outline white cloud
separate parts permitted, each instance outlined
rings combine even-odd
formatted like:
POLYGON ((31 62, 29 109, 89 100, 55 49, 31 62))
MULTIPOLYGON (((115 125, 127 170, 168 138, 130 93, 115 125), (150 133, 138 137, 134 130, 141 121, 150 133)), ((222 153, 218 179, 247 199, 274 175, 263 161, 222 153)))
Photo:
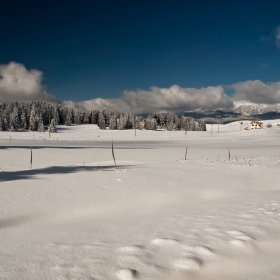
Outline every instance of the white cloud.
MULTIPOLYGON (((133 112, 137 114, 146 113, 151 113, 161 111, 178 112, 194 110, 198 109, 211 110, 222 108, 231 108, 234 106, 233 101, 244 100, 255 103, 262 104, 271 104, 280 103, 280 82, 270 83, 264 83, 259 80, 248 80, 248 81, 236 83, 229 86, 211 86, 204 88, 183 88, 175 84, 169 88, 165 88, 153 87, 149 90, 126 91, 118 98, 105 99, 99 98, 78 102, 68 101, 64 101, 63 105, 75 108, 91 110, 95 109, 100 110, 105 109, 109 111, 122 112, 133 112), (229 88, 235 91, 233 98, 226 95, 223 88, 229 88)), ((46 92, 42 83, 42 72, 35 70, 27 70, 24 65, 14 62, 4 65, 0 65, 0 102, 20 101, 25 102, 36 100, 55 102, 60 102, 55 96, 46 92)))
POLYGON ((37 100, 53 102, 59 102, 59 100, 53 95, 46 92, 42 83, 42 72, 35 70, 27 70, 24 65, 15 62, 11 62, 7 64, 0 65, 0 102, 21 101, 19 102, 37 100))
POLYGON ((280 26, 278 26, 275 31, 275 36, 277 48, 278 46, 280 49, 280 26))
POLYGON ((259 80, 249 80, 247 81, 234 84, 231 86, 236 92, 234 96, 235 101, 236 100, 244 100, 249 101, 254 103, 265 104, 269 104, 280 103, 280 82, 270 83, 266 84, 259 80))
POLYGON ((71 101, 67 101, 63 102, 64 105, 82 109, 89 109, 87 110, 95 109, 100 110, 105 109, 120 112, 149 113, 156 112, 164 110, 174 112, 181 112, 186 110, 205 109, 229 108, 234 106, 232 99, 225 94, 224 90, 221 86, 201 88, 200 89, 190 88, 182 88, 177 85, 174 85, 169 88, 163 88, 153 87, 148 91, 143 90, 131 91, 125 91, 121 97, 117 99, 105 99, 99 98, 75 103, 71 101))

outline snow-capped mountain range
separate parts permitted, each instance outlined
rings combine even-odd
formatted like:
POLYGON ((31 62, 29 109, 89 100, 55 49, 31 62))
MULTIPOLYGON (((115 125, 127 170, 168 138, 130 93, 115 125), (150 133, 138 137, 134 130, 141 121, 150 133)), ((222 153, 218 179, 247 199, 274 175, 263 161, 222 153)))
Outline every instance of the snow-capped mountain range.
POLYGON ((234 107, 232 111, 239 114, 249 116, 258 115, 268 113, 280 113, 280 104, 257 104, 244 101, 235 101, 234 103, 234 107))
POLYGON ((184 114, 192 117, 196 119, 203 119, 208 120, 215 121, 215 119, 240 119, 244 118, 249 119, 273 119, 280 118, 280 104, 259 104, 253 103, 246 101, 234 101, 234 108, 223 108, 215 110, 202 110, 200 109, 193 111, 184 112, 184 114))

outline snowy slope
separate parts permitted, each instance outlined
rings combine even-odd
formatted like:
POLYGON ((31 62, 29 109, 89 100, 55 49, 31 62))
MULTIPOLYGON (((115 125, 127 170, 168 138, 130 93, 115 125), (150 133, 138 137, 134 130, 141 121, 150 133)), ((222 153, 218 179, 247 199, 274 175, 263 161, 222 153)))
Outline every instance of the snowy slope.
POLYGON ((280 113, 280 104, 259 104, 253 103, 246 101, 234 101, 234 108, 221 108, 218 110, 211 111, 207 110, 203 110, 189 111, 183 113, 196 119, 200 119, 202 118, 208 122, 210 120, 215 122, 221 118, 243 118, 247 117, 254 116, 254 118, 263 119, 269 119, 278 118, 280 113))
POLYGON ((279 181, 280 149, 279 144, 280 120, 264 122, 264 130, 244 131, 248 124, 245 120, 241 129, 239 122, 221 126, 214 125, 212 135, 210 124, 206 132, 163 131, 138 131, 135 138, 133 130, 121 131, 99 130, 95 125, 60 126, 57 134, 52 134, 50 140, 47 133, 21 132, 0 132, 1 161, 0 184, 1 188, 0 205, 0 240, 1 244, 0 259, 0 279, 219 279, 280 279, 280 196, 279 181), (117 169, 114 168, 111 151, 112 138, 114 142, 117 169), (30 168, 30 150, 31 146, 33 157, 32 168, 30 168), (187 160, 183 159, 188 145, 187 160), (266 128, 266 123, 272 123, 272 128, 266 128))
POLYGON ((244 101, 235 101, 234 103, 234 107, 233 111, 242 115, 249 116, 262 114, 269 113, 273 112, 280 113, 280 104, 271 104, 273 105, 265 104, 260 104, 252 103, 244 101))

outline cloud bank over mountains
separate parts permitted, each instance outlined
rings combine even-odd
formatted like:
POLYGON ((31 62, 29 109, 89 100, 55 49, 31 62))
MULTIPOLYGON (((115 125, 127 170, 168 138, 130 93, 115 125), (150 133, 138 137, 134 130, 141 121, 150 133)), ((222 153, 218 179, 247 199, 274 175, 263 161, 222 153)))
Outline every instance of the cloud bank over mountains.
POLYGON ((120 98, 114 99, 106 99, 98 98, 80 102, 64 101, 63 104, 70 107, 89 110, 93 108, 99 110, 103 109, 122 112, 148 113, 162 111, 179 112, 199 109, 204 110, 211 110, 233 108, 235 103, 242 101, 258 104, 268 104, 268 105, 280 103, 280 82, 266 84, 259 80, 248 80, 248 81, 236 83, 225 87, 219 86, 211 86, 199 89, 193 88, 184 88, 174 85, 169 88, 163 88, 153 87, 148 91, 143 90, 131 91, 125 91, 120 98), (233 97, 230 97, 224 93, 225 88, 235 91, 233 97))
POLYGON ((197 89, 193 88, 182 88, 177 85, 174 85, 169 88, 163 88, 153 87, 148 91, 143 90, 131 91, 125 91, 119 99, 104 99, 100 98, 74 103, 71 101, 63 102, 64 105, 73 107, 89 109, 95 108, 99 110, 105 109, 108 110, 124 112, 128 112, 132 111, 136 113, 150 113, 165 110, 163 111, 181 112, 185 110, 194 110, 198 108, 204 109, 227 108, 233 107, 233 100, 225 94, 223 88, 220 86, 197 89))
MULTIPOLYGON (((221 108, 234 108, 234 102, 243 100, 254 103, 263 104, 271 104, 280 103, 280 82, 270 83, 264 83, 259 80, 248 80, 248 81, 236 83, 228 86, 211 86, 203 88, 183 88, 175 84, 169 88, 165 88, 153 87, 149 90, 126 91, 118 98, 111 98, 107 99, 99 98, 78 102, 68 101, 62 101, 63 105, 74 108, 92 110, 92 109, 101 110, 103 109, 118 112, 133 112, 137 114, 164 111, 176 112, 189 111, 198 109, 209 110, 213 110, 221 108), (234 91, 233 97, 229 97, 225 92, 226 88, 234 91)), ((43 72, 36 70, 27 70, 24 65, 14 62, 4 65, 0 65, 0 102, 21 101, 19 102, 38 100, 57 103, 61 103, 58 98, 53 95, 46 92, 42 82, 43 72)))

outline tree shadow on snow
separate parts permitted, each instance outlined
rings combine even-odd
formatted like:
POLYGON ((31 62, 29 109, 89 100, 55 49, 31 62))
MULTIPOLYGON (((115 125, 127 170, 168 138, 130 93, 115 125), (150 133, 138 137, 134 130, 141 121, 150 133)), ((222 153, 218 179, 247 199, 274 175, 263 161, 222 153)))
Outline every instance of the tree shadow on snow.
MULTIPOLYGON (((39 146, 33 145, 35 146, 30 145, 30 146, 10 146, 6 145, 8 146, 0 146, 0 150, 9 149, 31 149, 31 147, 32 147, 33 150, 40 149, 71 149, 107 149, 111 150, 111 145, 103 146, 50 146, 52 145, 46 146, 39 146)), ((125 145, 123 146, 115 146, 115 143, 114 145, 114 149, 116 150, 121 149, 119 150, 126 149, 133 149, 131 150, 138 149, 155 149, 151 147, 134 147, 125 145)))
POLYGON ((16 216, 18 217, 14 217, 8 218, 0 219, 0 230, 2 229, 14 227, 22 225, 28 222, 28 221, 32 219, 28 216, 16 216))
POLYGON ((3 149, 29 149, 30 151, 31 147, 33 150, 40 149, 52 149, 50 148, 57 149, 81 149, 92 148, 90 147, 78 146, 76 147, 72 146, 66 147, 68 146, 35 146, 29 145, 31 146, 0 146, 0 150, 3 149))
POLYGON ((127 169, 132 167, 135 165, 119 165, 116 170, 114 166, 53 166, 45 168, 39 169, 35 169, 16 171, 10 171, 6 172, 4 171, 0 173, 0 182, 19 180, 28 179, 37 179, 36 175, 43 175, 48 174, 46 175, 55 174, 66 174, 87 171, 85 172, 102 171, 113 172, 117 170, 123 169, 127 169))

